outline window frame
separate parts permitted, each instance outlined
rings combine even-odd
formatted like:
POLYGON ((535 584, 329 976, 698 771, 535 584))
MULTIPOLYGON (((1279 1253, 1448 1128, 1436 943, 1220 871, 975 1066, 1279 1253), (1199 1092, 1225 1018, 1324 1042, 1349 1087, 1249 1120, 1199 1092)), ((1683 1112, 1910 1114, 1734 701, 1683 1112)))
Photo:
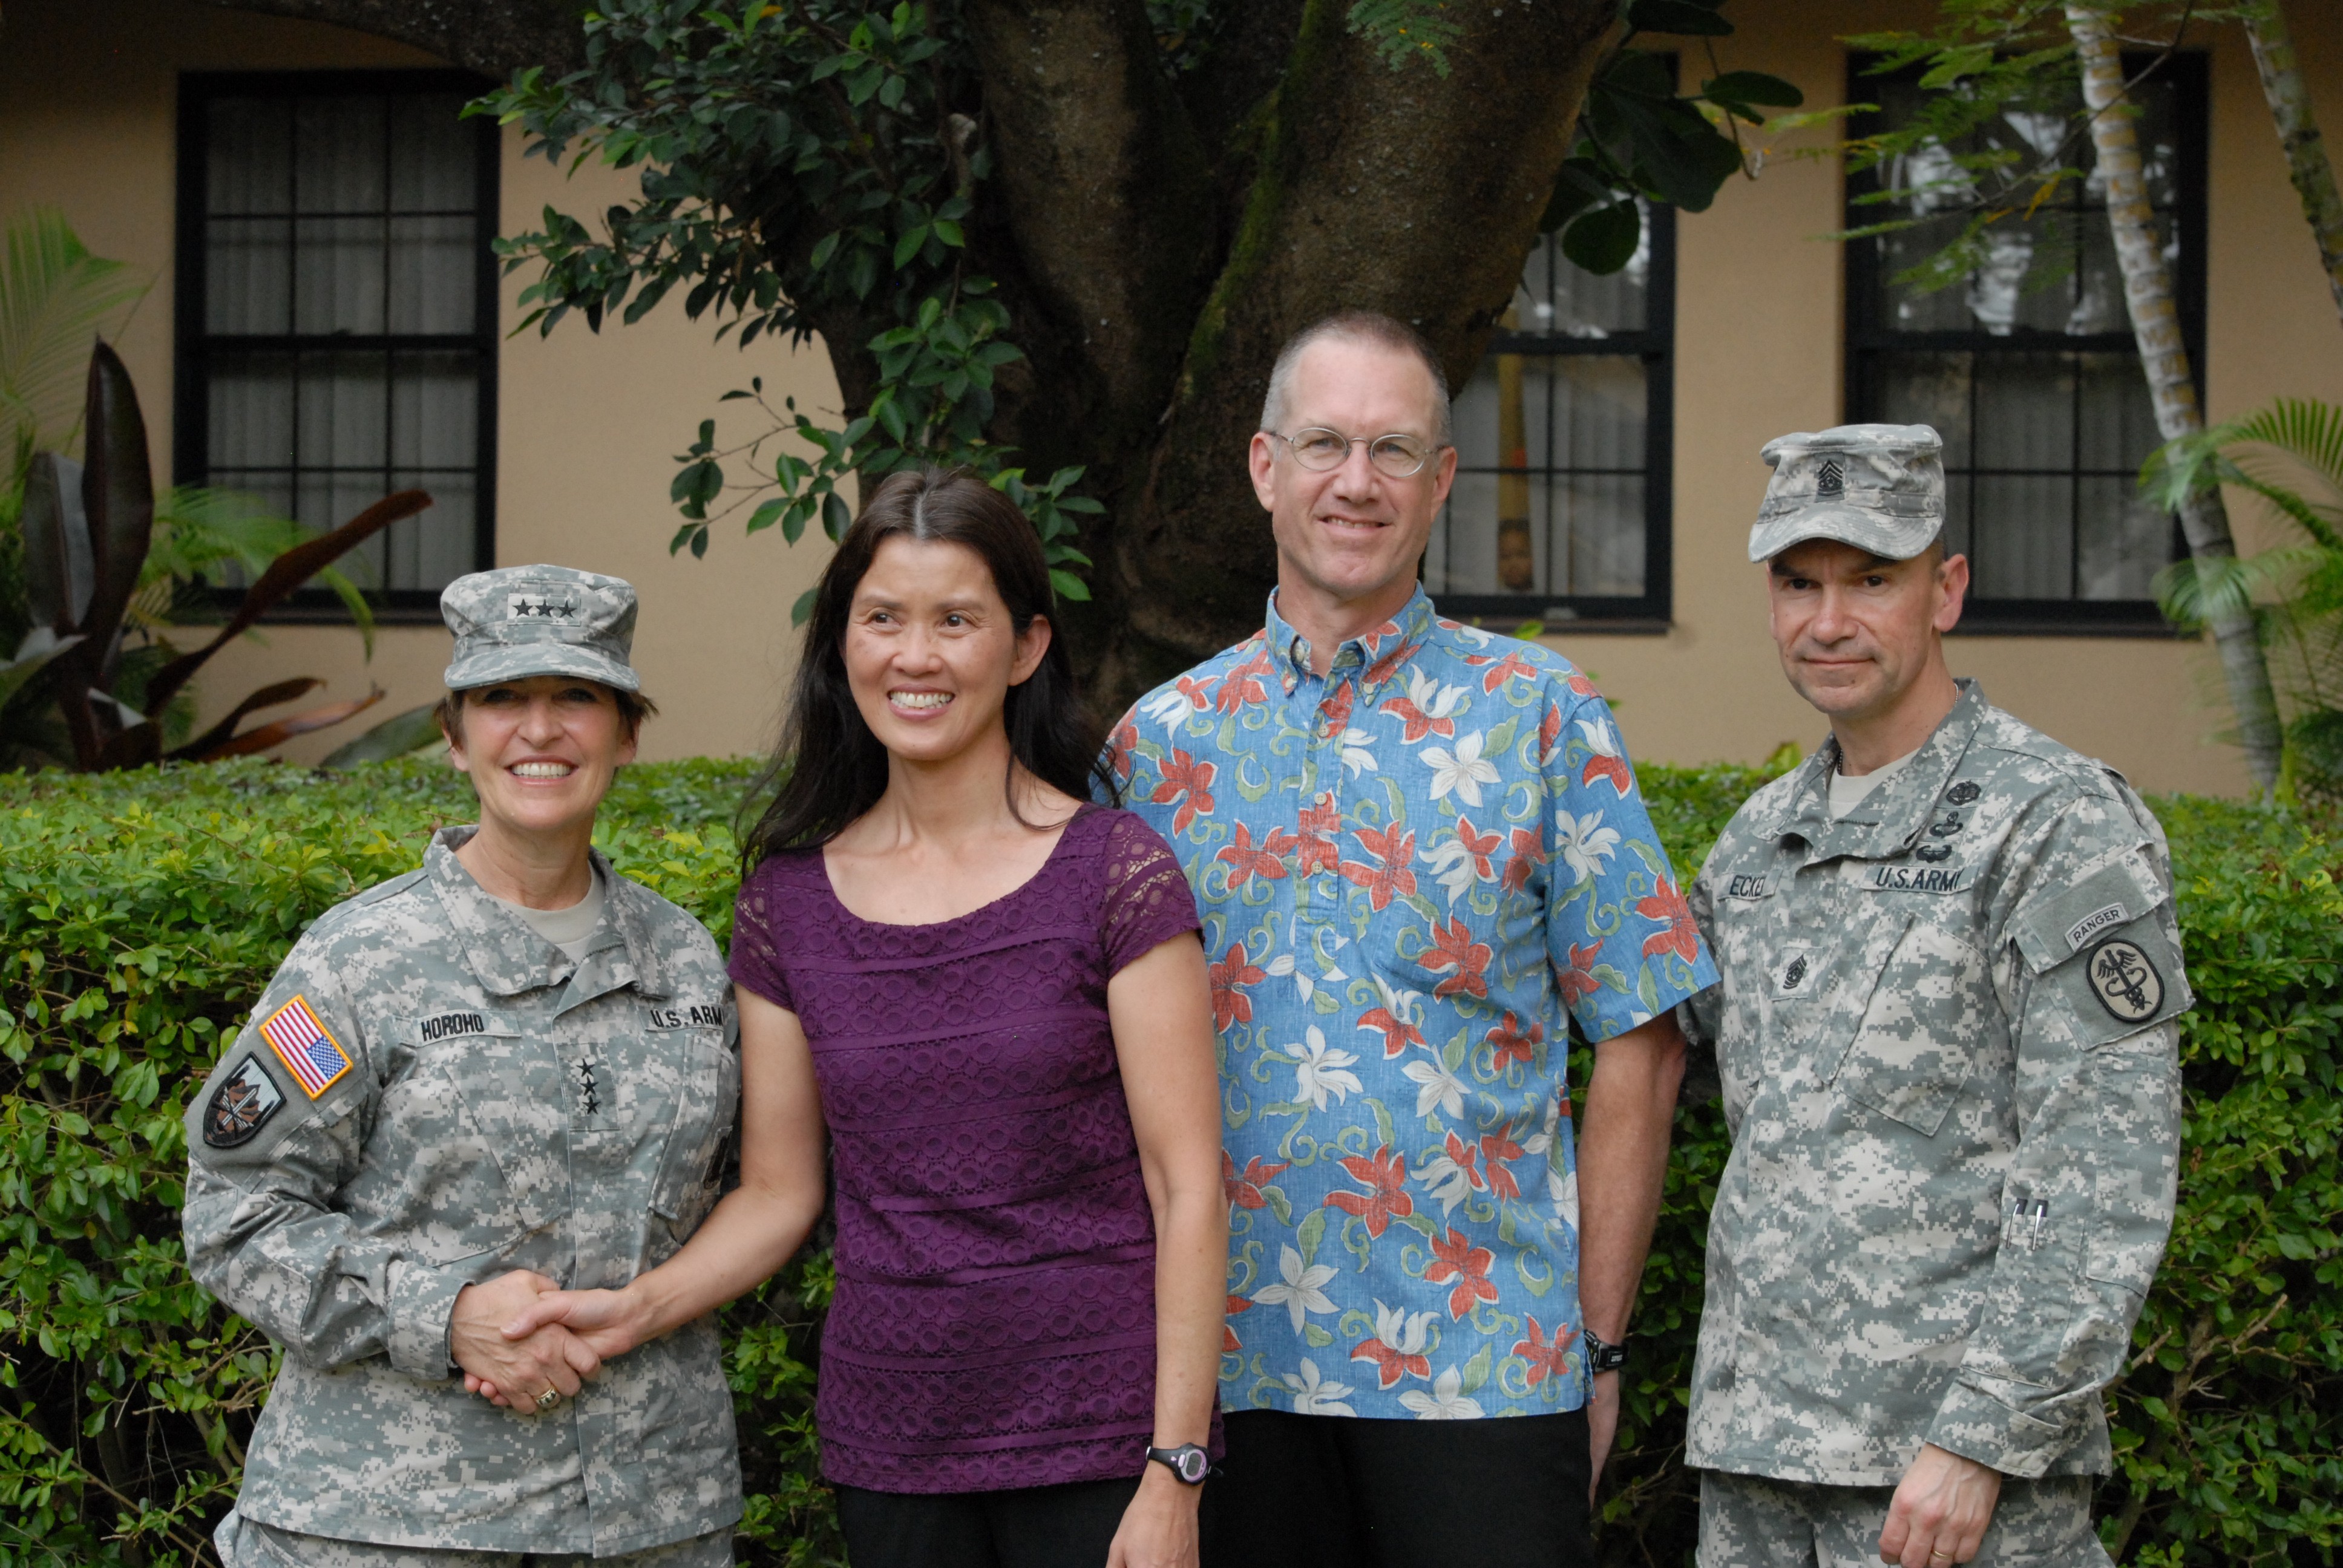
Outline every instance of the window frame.
MULTIPOLYGON (((1538 621, 1548 633, 1654 635, 1670 630, 1673 612, 1673 530, 1674 372, 1675 354, 1676 210, 1668 205, 1651 202, 1644 326, 1600 338, 1499 330, 1493 334, 1473 370, 1493 355, 1513 354, 1533 359, 1586 357, 1636 357, 1643 365, 1646 386, 1644 417, 1644 593, 1639 596, 1432 593, 1439 612, 1458 619, 1538 621)), ((1571 470, 1511 469, 1502 465, 1466 467, 1461 452, 1457 473, 1523 473, 1533 477, 1571 470)))
MULTIPOLYGON (((2137 362, 2137 342, 2127 323, 2122 330, 2077 336, 2020 326, 1999 337, 1982 330, 1896 332, 1879 326, 1885 290, 1885 271, 1873 241, 1858 240, 1842 244, 1845 286, 1844 386, 1847 422, 1874 420, 1882 403, 1885 366, 1894 353, 2120 354, 2137 362)), ((2173 279, 2176 310, 2201 407, 2205 386, 2208 158, 2211 130, 2209 56, 2200 49, 2165 56, 2156 74, 2171 85, 2177 142, 2173 213, 2181 252, 2173 279)), ((2167 638, 2181 636, 2150 599, 2106 600, 1978 598, 1971 593, 1954 634, 2080 636, 2167 638)), ((1878 219, 1878 208, 1856 206, 1855 197, 1880 189, 1878 174, 1866 170, 1845 180, 1845 226, 1851 229, 1878 219)), ((1885 79, 1864 74, 1877 55, 1849 53, 1845 103, 1865 102, 1867 90, 1885 79)), ((1859 138, 1884 129, 1884 116, 1875 113, 1850 116, 1848 136, 1859 138)), ((2121 66, 2131 78, 2157 62, 2155 54, 2126 52, 2121 66)), ((2187 552, 2176 516, 2171 533, 2177 558, 2187 552)))
MULTIPOLYGON (((455 349, 477 355, 473 571, 495 563, 498 395, 500 330, 499 267, 492 247, 500 226, 501 129, 492 117, 475 121, 475 327, 463 334, 348 334, 214 335, 206 330, 209 106, 218 98, 296 98, 337 95, 415 95, 454 92, 474 99, 495 85, 474 72, 452 69, 183 72, 178 79, 174 358, 173 475, 176 485, 203 484, 209 471, 208 371, 213 355, 278 348, 290 352, 333 350, 455 349)), ((365 590, 378 620, 389 624, 437 624, 439 589, 376 588, 365 590)), ((348 611, 330 589, 310 587, 296 591, 264 616, 264 621, 348 623, 348 611)), ((213 597, 225 610, 241 603, 243 589, 216 587, 213 597)))

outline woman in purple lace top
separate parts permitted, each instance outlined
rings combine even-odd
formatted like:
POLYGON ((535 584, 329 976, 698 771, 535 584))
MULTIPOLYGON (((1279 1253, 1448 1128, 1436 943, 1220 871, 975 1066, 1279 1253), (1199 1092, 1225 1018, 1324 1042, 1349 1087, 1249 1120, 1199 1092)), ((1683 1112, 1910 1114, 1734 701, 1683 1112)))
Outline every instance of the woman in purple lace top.
POLYGON ((1219 1447, 1214 1388, 1222 1333, 1226 1235, 1209 992, 1191 891, 1167 845, 1135 815, 1086 804, 1096 751, 1082 726, 1069 660, 1051 633, 1047 569, 1031 527, 1006 498, 971 477, 932 473, 896 475, 878 486, 819 587, 781 754, 790 764, 777 799, 750 836, 732 944, 743 1053, 741 1181, 678 1256, 618 1292, 548 1293, 508 1333, 562 1320, 608 1359, 753 1288, 795 1251, 824 1205, 824 1138, 835 1179, 837 1287, 822 1340, 816 1416, 855 1568, 1193 1568, 1203 1457, 1219 1447))

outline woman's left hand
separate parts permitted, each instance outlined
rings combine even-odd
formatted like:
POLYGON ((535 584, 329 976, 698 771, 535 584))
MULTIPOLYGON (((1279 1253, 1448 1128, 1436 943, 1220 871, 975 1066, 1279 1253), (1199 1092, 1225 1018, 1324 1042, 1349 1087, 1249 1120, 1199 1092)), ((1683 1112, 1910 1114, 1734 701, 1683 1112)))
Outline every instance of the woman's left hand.
POLYGON ((1110 1546, 1106 1568, 1197 1568, 1199 1558, 1199 1511, 1201 1488, 1181 1483, 1166 1467, 1151 1461, 1110 1546))

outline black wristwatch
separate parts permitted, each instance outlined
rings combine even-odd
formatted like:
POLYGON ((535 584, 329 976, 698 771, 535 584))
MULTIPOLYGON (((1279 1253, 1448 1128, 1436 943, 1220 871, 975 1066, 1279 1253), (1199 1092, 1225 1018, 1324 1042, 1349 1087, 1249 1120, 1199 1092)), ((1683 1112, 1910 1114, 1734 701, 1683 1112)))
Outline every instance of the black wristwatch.
POLYGON ((1590 1330, 1583 1329, 1581 1336, 1584 1364, 1590 1374, 1618 1371, 1627 1362, 1628 1352, 1624 1343, 1614 1344, 1604 1341, 1590 1330))
POLYGON ((1166 1465, 1182 1483, 1192 1486, 1199 1485, 1206 1479, 1210 1467, 1209 1456, 1203 1448, 1192 1443, 1168 1448, 1148 1447, 1145 1451, 1146 1459, 1166 1465))

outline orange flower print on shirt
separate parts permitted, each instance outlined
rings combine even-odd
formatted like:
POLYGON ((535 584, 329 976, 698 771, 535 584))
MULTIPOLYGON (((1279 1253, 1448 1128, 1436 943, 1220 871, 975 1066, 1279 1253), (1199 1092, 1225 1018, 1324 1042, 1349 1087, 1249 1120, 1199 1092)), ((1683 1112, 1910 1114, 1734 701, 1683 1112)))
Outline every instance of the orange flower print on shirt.
POLYGON ((1363 1220, 1370 1239, 1380 1239, 1393 1219, 1409 1217, 1414 1212, 1412 1195, 1404 1191, 1406 1174, 1404 1155, 1396 1153, 1385 1143, 1372 1155, 1342 1158, 1338 1162, 1352 1179, 1369 1190, 1361 1193, 1335 1191, 1327 1194, 1322 1202, 1363 1220))
POLYGON ((1500 1073, 1509 1065, 1516 1062, 1526 1067, 1534 1065, 1536 1046, 1544 1040, 1543 1025, 1534 1020, 1524 1027, 1514 1012, 1506 1010, 1502 1024, 1490 1028, 1484 1041, 1493 1047, 1493 1065, 1500 1073))
POLYGON ((1486 1276, 1494 1258, 1490 1249, 1473 1247, 1465 1234, 1451 1226, 1444 1240, 1434 1240, 1430 1243, 1435 1258, 1426 1267, 1424 1278, 1434 1284, 1457 1280, 1448 1297, 1448 1309, 1453 1319, 1463 1319, 1478 1302, 1495 1302, 1499 1298, 1498 1287, 1486 1276))
POLYGON ((1507 1166, 1507 1162, 1523 1158, 1527 1151, 1511 1137, 1509 1130, 1483 1135, 1479 1141, 1483 1177, 1491 1192, 1503 1201, 1518 1201, 1522 1195, 1519 1184, 1507 1166))
POLYGON ((1305 878, 1317 872, 1335 872, 1339 864, 1338 839, 1342 831, 1342 813, 1332 790, 1322 792, 1315 805, 1304 807, 1299 814, 1299 839, 1295 874, 1305 878))
POLYGON ((1424 1037, 1415 1024, 1397 1015, 1391 1006, 1378 1006, 1361 1014, 1358 1028, 1380 1031, 1383 1036, 1383 1053, 1386 1060, 1401 1056, 1410 1045, 1423 1046, 1426 1043, 1424 1037))
POLYGON ((1184 833, 1199 814, 1211 815, 1216 804, 1209 789, 1218 769, 1212 761, 1198 761, 1189 752, 1174 748, 1170 758, 1158 765, 1161 778, 1149 799, 1155 804, 1181 802, 1173 819, 1173 832, 1184 833))
POLYGON ((1569 1348, 1577 1337, 1577 1332, 1558 1325, 1554 1339, 1550 1343, 1545 1341, 1536 1317, 1526 1318, 1529 1336, 1513 1345, 1511 1353, 1523 1357, 1527 1363, 1526 1382, 1534 1389, 1548 1376, 1564 1377, 1569 1370, 1567 1355, 1569 1348))
POLYGON ((1232 890, 1241 886, 1255 874, 1268 879, 1282 879, 1287 874, 1282 857, 1292 850, 1299 841, 1299 835, 1271 829, 1260 846, 1253 845, 1249 826, 1240 821, 1235 826, 1233 841, 1220 849, 1214 859, 1232 866, 1228 881, 1232 890))
POLYGON ((1485 999, 1489 991, 1484 972, 1493 955, 1490 946, 1474 941, 1470 930, 1460 918, 1444 923, 1433 921, 1432 944, 1418 960, 1427 970, 1456 971, 1435 986, 1433 994, 1437 999, 1462 993, 1485 999))
POLYGON ((1665 929, 1645 939, 1641 954, 1646 958, 1672 951, 1688 964, 1696 963, 1702 950, 1698 928, 1685 899, 1671 882, 1661 879, 1652 894, 1637 901, 1635 910, 1644 919, 1661 921, 1665 929))
POLYGON ((1290 1161, 1267 1162, 1258 1157, 1251 1158, 1242 1175, 1236 1172, 1232 1157, 1223 1150, 1223 1191, 1232 1209, 1258 1210, 1265 1206, 1267 1200, 1262 1189, 1279 1174, 1289 1168, 1290 1161))
POLYGON ((1402 831, 1396 825, 1383 831, 1363 827, 1352 830, 1364 850, 1382 863, 1373 865, 1351 861, 1339 862, 1341 876, 1367 890, 1372 909, 1379 912, 1388 907, 1395 895, 1415 893, 1417 882, 1410 865, 1414 854, 1414 833, 1402 831))
POLYGON ((1253 1303, 1246 1299, 1231 1293, 1226 1298, 1222 1349, 1224 1353, 1236 1353, 1242 1351, 1242 1345, 1236 1333, 1232 1320, 1237 1315, 1248 1310, 1253 1303))
POLYGON ((1267 700, 1265 681, 1272 673, 1269 650, 1263 645, 1245 663, 1230 671, 1222 685, 1214 705, 1222 715, 1235 712, 1240 707, 1267 700))
POLYGON ((1557 980, 1568 1005, 1574 1007, 1581 1000, 1596 994, 1601 990, 1601 982, 1591 971, 1591 967, 1603 952, 1600 941, 1586 946, 1570 945, 1570 965, 1558 970, 1557 980))
POLYGON ((1259 984, 1268 978, 1265 970, 1250 962, 1243 941, 1233 942, 1224 959, 1208 965, 1208 979, 1211 988, 1216 1029, 1224 1031, 1237 1021, 1251 1022, 1253 1017, 1252 1000, 1239 987, 1259 984))
POLYGON ((1516 827, 1511 830, 1508 859, 1501 883, 1507 892, 1517 892, 1526 888, 1536 869, 1546 862, 1548 857, 1537 834, 1516 827))
MULTIPOLYGON (((1483 672, 1482 682, 1483 693, 1494 693, 1506 680, 1518 676, 1535 679, 1536 670, 1519 652, 1510 652, 1483 672)), ((1481 662, 1468 658, 1467 663, 1481 662)))

